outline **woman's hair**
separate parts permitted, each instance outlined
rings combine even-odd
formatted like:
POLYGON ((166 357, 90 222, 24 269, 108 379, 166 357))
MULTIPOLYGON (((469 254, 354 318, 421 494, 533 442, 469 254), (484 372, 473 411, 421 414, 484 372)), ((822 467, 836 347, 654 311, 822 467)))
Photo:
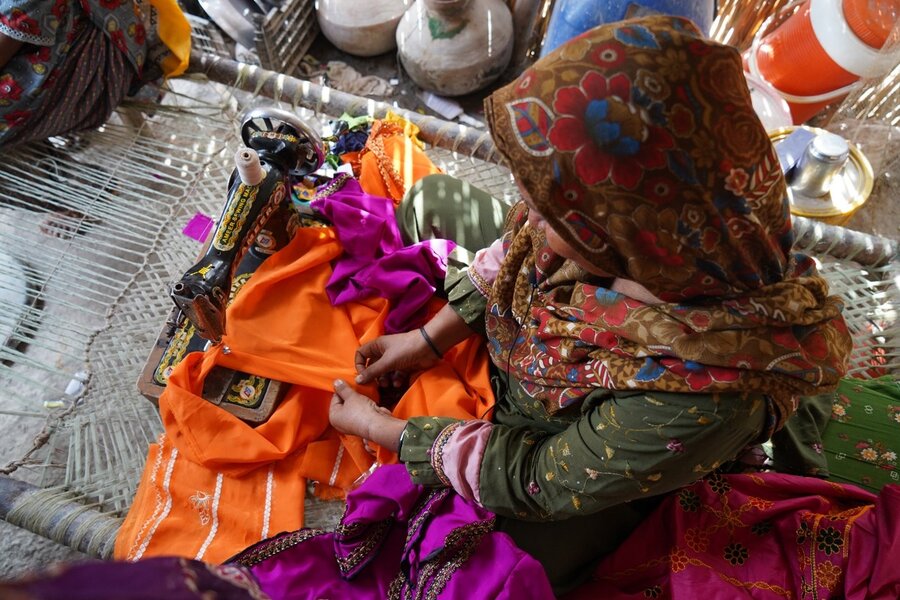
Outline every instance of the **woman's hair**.
POLYGON ((607 273, 639 282, 656 295, 669 301, 740 294, 781 281, 788 273, 793 239, 783 177, 772 144, 753 109, 738 51, 707 39, 688 20, 671 17, 649 17, 600 26, 570 41, 529 67, 517 80, 492 94, 484 103, 496 146, 551 227, 581 255, 607 273))

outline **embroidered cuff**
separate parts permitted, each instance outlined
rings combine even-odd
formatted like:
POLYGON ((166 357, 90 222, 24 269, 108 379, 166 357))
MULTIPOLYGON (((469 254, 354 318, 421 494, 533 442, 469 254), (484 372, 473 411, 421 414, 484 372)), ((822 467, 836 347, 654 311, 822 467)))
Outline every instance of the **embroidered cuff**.
POLYGON ((408 421, 403 434, 403 442, 399 451, 400 462, 404 463, 411 477, 416 484, 434 487, 444 485, 443 481, 435 472, 432 466, 432 450, 435 440, 447 427, 460 422, 458 419, 442 417, 412 417, 408 421))
POLYGON ((489 421, 479 420, 469 420, 452 427, 453 431, 444 430, 434 445, 432 462, 440 461, 439 469, 435 467, 435 471, 442 480, 446 480, 457 493, 463 497, 481 504, 480 484, 483 459, 494 427, 489 421), (448 433, 446 441, 441 442, 440 437, 448 433), (440 458, 436 458, 439 452, 440 458))
POLYGON ((477 271, 474 267, 469 267, 466 271, 470 281, 482 296, 488 297, 492 285, 480 274, 477 271))
POLYGON ((461 420, 444 428, 437 437, 431 448, 431 465, 435 474, 444 486, 449 487, 453 487, 445 472, 443 454, 444 447, 448 442, 453 434, 463 423, 461 420))
POLYGON ((488 247, 480 250, 476 253, 475 258, 468 270, 470 279, 484 297, 488 296, 502 264, 504 259, 504 254, 503 245, 501 240, 496 240, 488 247))

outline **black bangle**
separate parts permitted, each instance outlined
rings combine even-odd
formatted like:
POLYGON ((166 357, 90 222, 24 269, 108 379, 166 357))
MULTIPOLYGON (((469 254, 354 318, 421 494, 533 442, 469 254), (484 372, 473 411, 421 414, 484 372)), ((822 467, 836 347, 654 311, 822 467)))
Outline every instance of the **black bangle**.
POLYGON ((442 358, 442 353, 438 349, 431 338, 427 333, 424 326, 419 328, 419 330, 427 344, 435 354, 438 358, 442 358))

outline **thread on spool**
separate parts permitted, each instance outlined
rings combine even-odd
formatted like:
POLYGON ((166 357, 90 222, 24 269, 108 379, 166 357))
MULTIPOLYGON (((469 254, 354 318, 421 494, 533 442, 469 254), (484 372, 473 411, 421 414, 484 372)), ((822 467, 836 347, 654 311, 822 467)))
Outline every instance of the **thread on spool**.
POLYGON ((240 148, 235 155, 235 163, 239 178, 246 185, 256 186, 264 180, 266 173, 261 164, 257 152, 249 148, 240 148))

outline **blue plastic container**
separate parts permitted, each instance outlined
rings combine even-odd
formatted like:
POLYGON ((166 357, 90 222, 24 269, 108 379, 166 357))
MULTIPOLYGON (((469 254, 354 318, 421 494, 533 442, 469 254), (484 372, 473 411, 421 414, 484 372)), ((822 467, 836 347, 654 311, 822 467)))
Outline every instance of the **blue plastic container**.
POLYGON ((624 0, 557 0, 553 9, 543 43, 540 56, 545 55, 566 41, 598 25, 649 14, 664 14, 681 16, 691 19, 703 32, 708 34, 715 16, 716 8, 716 0, 643 0, 639 2, 624 0))

